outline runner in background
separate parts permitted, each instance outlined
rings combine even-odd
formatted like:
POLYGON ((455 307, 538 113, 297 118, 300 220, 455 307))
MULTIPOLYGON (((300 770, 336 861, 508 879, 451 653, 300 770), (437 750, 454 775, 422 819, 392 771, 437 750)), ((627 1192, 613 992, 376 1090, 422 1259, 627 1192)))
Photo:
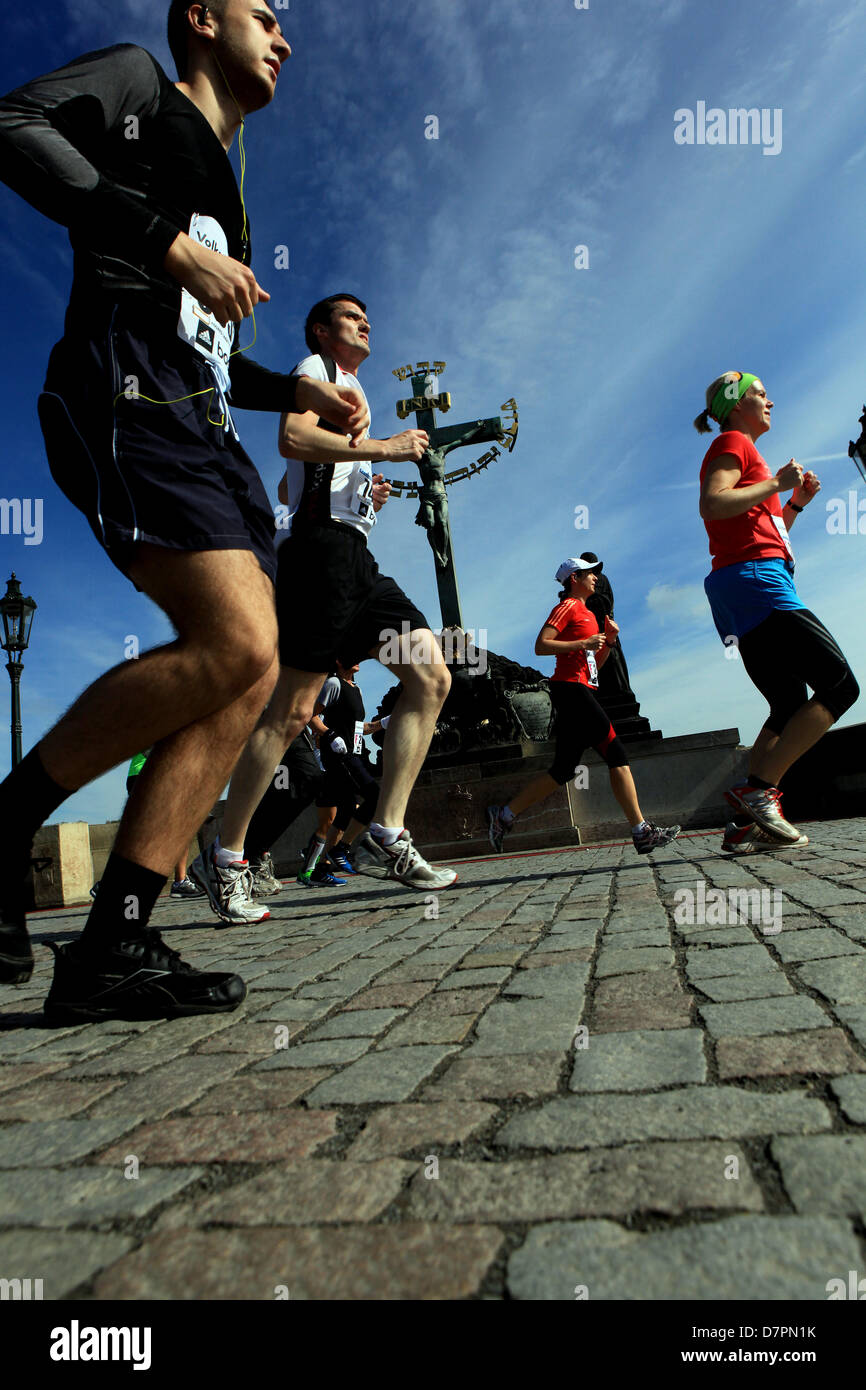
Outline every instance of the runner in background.
POLYGON ((804 846, 809 839, 783 817, 779 784, 785 772, 856 702, 860 690, 846 659, 831 634, 801 600, 793 582, 794 558, 788 534, 797 517, 820 491, 819 479, 792 459, 773 475, 755 444, 771 428, 772 403, 761 380, 751 373, 729 372, 717 377, 706 390, 706 408, 693 422, 699 433, 709 433, 712 418, 721 431, 706 453, 700 470, 700 513, 706 528, 713 565, 704 586, 719 636, 727 647, 736 644, 748 676, 770 705, 770 712, 752 748, 747 780, 724 794, 738 815, 726 827, 722 848, 731 854, 804 846), (783 508, 779 495, 790 488, 794 490, 783 508))
POLYGON ((550 695, 556 714, 554 762, 548 772, 541 774, 505 805, 487 807, 489 842, 496 853, 502 852, 504 836, 511 831, 518 816, 573 778, 586 747, 594 747, 608 765, 611 788, 630 825, 635 849, 642 855, 667 844, 679 834, 680 826, 662 828, 644 820, 625 749, 594 693, 598 684, 598 668, 607 660, 610 648, 619 631, 618 625, 606 616, 603 634, 585 601, 594 591, 602 564, 570 557, 558 568, 555 578, 563 587, 558 605, 553 609, 536 639, 535 654, 556 656, 556 667, 550 683, 550 695))

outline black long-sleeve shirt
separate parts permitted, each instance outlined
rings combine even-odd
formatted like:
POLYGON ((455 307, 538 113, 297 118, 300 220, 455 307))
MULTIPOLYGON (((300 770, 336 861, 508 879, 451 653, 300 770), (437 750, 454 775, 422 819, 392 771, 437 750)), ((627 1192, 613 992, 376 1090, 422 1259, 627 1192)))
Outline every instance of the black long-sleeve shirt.
MULTIPOLYGON (((74 253, 74 274, 66 330, 88 319, 97 299, 129 302, 167 331, 176 332, 183 290, 163 267, 164 256, 179 232, 189 233, 193 214, 214 219, 225 232, 228 254, 246 265, 250 260, 250 245, 237 184, 227 153, 204 115, 174 85, 153 57, 136 45, 119 45, 88 54, 0 98, 0 178, 35 208, 68 229, 74 253)), ((279 412, 295 410, 296 378, 266 369, 241 352, 230 358, 231 402, 237 407, 279 412)))

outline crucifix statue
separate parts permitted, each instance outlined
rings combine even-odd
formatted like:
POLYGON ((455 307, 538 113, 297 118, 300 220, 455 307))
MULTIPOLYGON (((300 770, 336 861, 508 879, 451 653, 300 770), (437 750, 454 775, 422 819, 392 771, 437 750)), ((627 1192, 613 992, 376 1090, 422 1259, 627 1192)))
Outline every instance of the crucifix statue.
POLYGON ((474 466, 445 475, 445 458, 453 450, 472 444, 502 442, 510 451, 517 436, 516 406, 512 431, 505 432, 499 416, 448 427, 436 427, 435 411, 447 411, 451 406, 450 393, 438 393, 438 373, 445 370, 445 363, 435 362, 431 372, 430 363, 419 363, 414 370, 410 367, 397 369, 395 373, 402 381, 411 376, 413 397, 397 402, 397 414, 402 420, 414 412, 418 428, 428 432, 429 445, 418 464, 421 476, 420 488, 398 482, 393 485, 398 496, 403 489, 419 497, 419 507, 415 522, 425 529, 434 557, 443 628, 463 627, 458 587, 452 547, 446 484, 471 475, 488 464, 500 451, 494 450, 474 466))

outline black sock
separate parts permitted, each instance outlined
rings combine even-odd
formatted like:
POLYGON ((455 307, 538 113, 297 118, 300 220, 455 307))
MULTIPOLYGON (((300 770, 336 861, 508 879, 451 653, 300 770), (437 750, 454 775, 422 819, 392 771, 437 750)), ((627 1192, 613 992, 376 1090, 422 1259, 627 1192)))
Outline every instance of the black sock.
POLYGON ((168 877, 138 865, 113 852, 109 858, 99 884, 99 891, 89 915, 81 939, 88 947, 102 947, 141 937, 159 895, 168 877))
POLYGON ((29 846, 37 831, 48 818, 73 792, 58 785, 46 772, 39 756, 37 744, 9 774, 0 786, 0 820, 2 839, 7 845, 9 840, 23 841, 29 846))
POLYGON ((767 790, 773 786, 773 784, 765 781, 750 773, 747 780, 749 785, 757 789, 767 790))

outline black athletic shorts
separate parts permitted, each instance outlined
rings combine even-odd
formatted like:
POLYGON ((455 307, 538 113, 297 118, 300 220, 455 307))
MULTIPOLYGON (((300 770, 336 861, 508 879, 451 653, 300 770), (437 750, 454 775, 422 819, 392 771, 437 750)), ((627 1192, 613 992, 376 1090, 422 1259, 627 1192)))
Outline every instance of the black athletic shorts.
POLYGON ((187 552, 233 549, 251 550, 271 580, 276 571, 274 514, 258 472, 237 440, 219 424, 222 414, 211 371, 191 347, 159 326, 148 327, 145 313, 135 319, 129 306, 112 306, 111 314, 96 308, 94 322, 80 328, 67 324, 67 334, 52 350, 39 411, 49 464, 55 482, 85 517, 114 564, 125 573, 139 541, 187 552))
POLYGON ((556 745, 554 759, 548 774, 560 785, 564 785, 573 778, 586 748, 593 747, 610 767, 628 766, 628 758, 609 718, 590 687, 574 681, 550 681, 549 692, 556 713, 555 734, 556 745))
POLYGON ((292 533, 277 550, 276 600, 281 665, 304 671, 326 673, 333 671, 336 657, 347 667, 365 660, 373 648, 395 631, 396 635, 430 627, 426 619, 391 578, 381 575, 364 537, 352 527, 333 521, 303 529, 301 534, 292 533))
POLYGON ((337 812, 334 823, 336 829, 345 830, 356 813, 361 823, 368 824, 374 818, 381 784, 369 771, 362 758, 351 753, 334 754, 326 747, 322 754, 325 772, 324 780, 317 792, 316 801, 318 807, 336 807, 337 812))
POLYGON ((808 686, 837 721, 859 698, 859 686, 843 653, 830 633, 811 610, 802 608, 794 610, 776 610, 739 639, 739 653, 750 679, 768 702, 771 709, 764 725, 772 732, 781 735, 789 719, 809 700, 808 686))

